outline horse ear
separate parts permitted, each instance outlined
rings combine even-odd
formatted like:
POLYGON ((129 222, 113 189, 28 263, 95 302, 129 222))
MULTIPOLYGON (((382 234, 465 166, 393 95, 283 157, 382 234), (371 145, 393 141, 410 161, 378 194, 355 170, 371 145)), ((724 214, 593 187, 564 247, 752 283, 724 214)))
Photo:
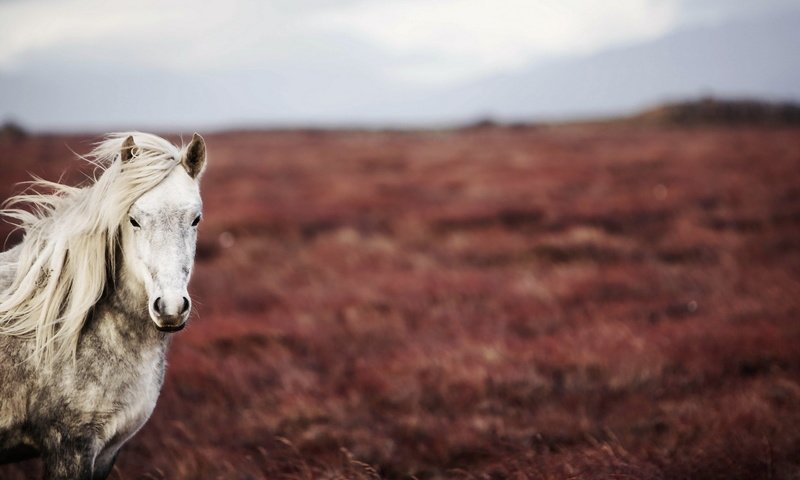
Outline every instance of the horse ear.
POLYGON ((133 156, 133 151, 136 146, 134 142, 133 136, 128 136, 123 143, 121 149, 120 156, 123 163, 128 162, 133 156))
POLYGON ((198 133, 194 133, 191 141, 187 148, 186 153, 182 161, 182 164, 190 176, 196 179, 201 175, 204 169, 206 160, 206 148, 204 140, 198 133))

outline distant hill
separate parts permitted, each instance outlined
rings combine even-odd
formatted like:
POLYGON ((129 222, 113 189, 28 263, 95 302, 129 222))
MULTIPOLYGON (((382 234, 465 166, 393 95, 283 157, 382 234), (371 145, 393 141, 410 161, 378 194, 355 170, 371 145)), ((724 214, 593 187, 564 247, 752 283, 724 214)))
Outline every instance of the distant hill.
POLYGON ((17 141, 25 138, 29 135, 24 128, 20 125, 12 121, 8 121, 0 125, 0 142, 5 141, 17 141))
POLYGON ((800 124, 800 104, 792 103, 775 103, 756 100, 721 100, 710 98, 699 100, 665 104, 646 110, 627 119, 637 122, 647 123, 681 125, 712 124, 736 125, 743 124, 758 124, 773 125, 786 124, 795 125, 800 124))
POLYGON ((689 126, 712 125, 738 126, 753 125, 775 126, 784 125, 800 125, 800 103, 786 102, 774 102, 758 99, 725 99, 707 97, 698 99, 658 104, 640 111, 632 115, 612 116, 587 120, 568 120, 564 122, 516 122, 499 120, 493 117, 486 117, 464 124, 461 128, 467 130, 484 130, 496 128, 523 128, 528 129, 540 126, 579 125, 628 125, 632 124, 658 126, 689 126))

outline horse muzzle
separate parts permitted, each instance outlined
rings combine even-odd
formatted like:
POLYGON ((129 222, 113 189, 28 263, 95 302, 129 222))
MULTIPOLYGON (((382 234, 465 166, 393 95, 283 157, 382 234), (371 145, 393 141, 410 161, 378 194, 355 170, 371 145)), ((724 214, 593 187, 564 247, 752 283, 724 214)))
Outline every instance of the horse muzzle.
POLYGON ((166 300, 159 296, 152 304, 150 314, 155 325, 158 330, 164 332, 176 332, 181 330, 185 327, 191 304, 187 296, 181 296, 177 299, 168 299, 166 300))

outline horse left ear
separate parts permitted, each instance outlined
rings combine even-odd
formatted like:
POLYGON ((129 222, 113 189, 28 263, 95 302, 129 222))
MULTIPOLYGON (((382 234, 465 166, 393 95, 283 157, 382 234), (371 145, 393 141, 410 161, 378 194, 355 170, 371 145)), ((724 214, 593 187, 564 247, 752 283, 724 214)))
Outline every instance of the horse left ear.
POLYGON ((206 148, 204 140, 198 133, 194 133, 191 141, 182 160, 182 164, 188 173, 192 178, 196 179, 202 174, 205 167, 206 157, 206 148))
POLYGON ((133 136, 128 136, 124 141, 121 147, 120 156, 122 162, 124 163, 129 161, 133 158, 134 154, 134 150, 136 146, 134 141, 133 136))

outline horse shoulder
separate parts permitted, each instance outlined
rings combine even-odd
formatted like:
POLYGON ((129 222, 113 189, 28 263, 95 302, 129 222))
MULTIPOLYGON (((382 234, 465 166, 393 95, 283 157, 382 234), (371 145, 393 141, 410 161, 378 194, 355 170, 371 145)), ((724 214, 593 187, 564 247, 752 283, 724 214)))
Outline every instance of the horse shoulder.
POLYGON ((25 456, 20 454, 24 451, 25 447, 34 445, 34 441, 26 432, 24 426, 27 420, 27 402, 29 389, 26 380, 27 373, 24 367, 19 365, 19 358, 13 355, 21 342, 14 339, 0 336, 0 464, 15 461, 25 456))
MULTIPOLYGON (((24 413, 26 409, 27 387, 26 379, 30 374, 29 370, 22 360, 26 354, 25 348, 29 347, 28 343, 12 337, 0 336, 0 450, 13 447, 24 441, 19 428, 20 423, 24 422, 24 413)), ((16 264, 20 251, 19 245, 6 251, 0 252, 0 295, 8 289, 13 282, 16 271, 16 264)))

